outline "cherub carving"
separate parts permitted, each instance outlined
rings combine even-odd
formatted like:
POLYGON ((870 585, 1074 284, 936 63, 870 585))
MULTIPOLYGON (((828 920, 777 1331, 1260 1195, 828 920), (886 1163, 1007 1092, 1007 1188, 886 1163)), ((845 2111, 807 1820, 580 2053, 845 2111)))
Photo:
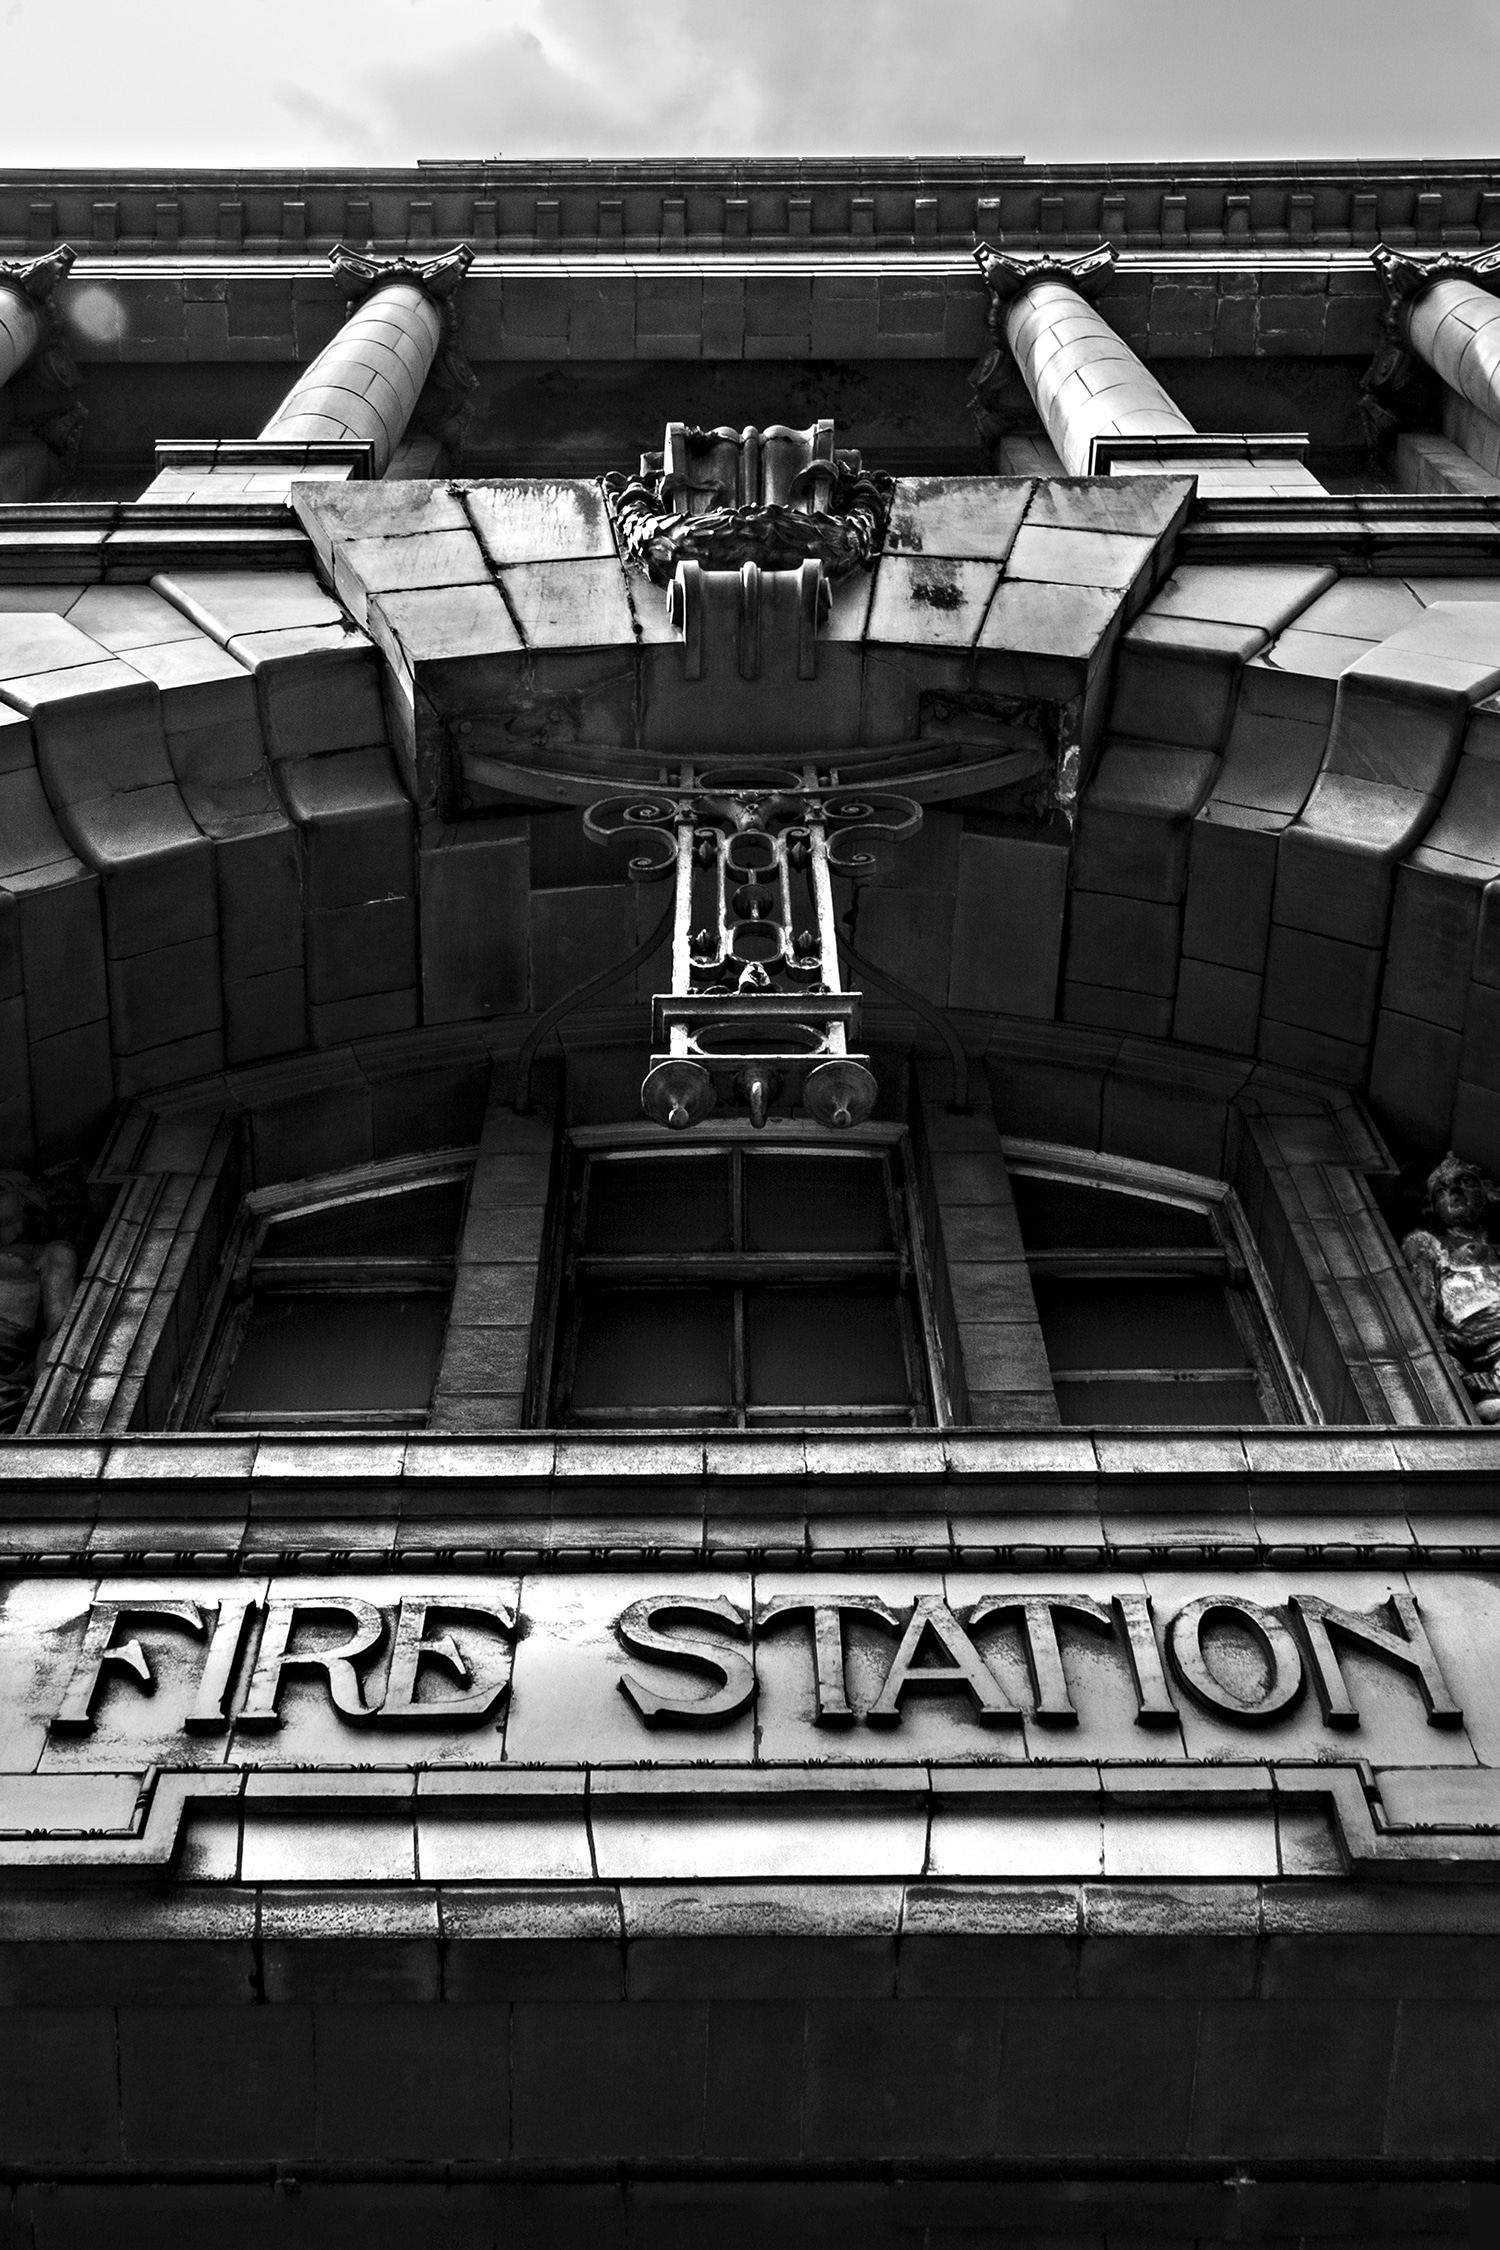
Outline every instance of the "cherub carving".
POLYGON ((49 1198, 26 1174, 0 1170, 0 1434, 16 1428, 35 1379, 37 1357, 42 1345, 62 1326, 76 1285, 78 1264, 75 1247, 61 1235, 49 1198))
POLYGON ((1428 1204, 1435 1226, 1410 1232, 1401 1243, 1406 1262, 1481 1422, 1500 1423, 1500 1248, 1489 1234, 1488 1213, 1500 1200, 1500 1188, 1476 1166, 1450 1152, 1427 1178, 1428 1204))

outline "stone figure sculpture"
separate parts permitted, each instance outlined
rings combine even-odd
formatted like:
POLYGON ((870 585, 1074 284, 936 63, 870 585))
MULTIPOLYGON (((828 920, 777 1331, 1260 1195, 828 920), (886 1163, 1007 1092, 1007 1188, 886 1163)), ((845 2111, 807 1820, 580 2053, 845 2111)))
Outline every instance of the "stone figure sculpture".
POLYGON ((34 1382, 37 1357, 42 1345, 57 1331, 66 1315, 77 1281, 77 1254, 72 1244, 61 1235, 49 1198, 26 1174, 0 1171, 0 1433, 15 1430, 34 1382))
POLYGON ((1427 1178, 1428 1205, 1435 1223, 1431 1229, 1416 1229, 1404 1238, 1401 1250, 1481 1422, 1500 1423, 1500 1249, 1489 1232, 1488 1213, 1500 1200, 1500 1188, 1477 1167, 1450 1152, 1427 1178))

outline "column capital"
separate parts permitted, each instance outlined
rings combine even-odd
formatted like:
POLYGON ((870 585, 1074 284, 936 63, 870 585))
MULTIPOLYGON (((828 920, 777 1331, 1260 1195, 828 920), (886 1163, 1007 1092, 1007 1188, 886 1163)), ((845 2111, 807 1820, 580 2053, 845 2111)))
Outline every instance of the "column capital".
POLYGON ((452 298, 474 260, 474 249, 465 243, 448 252, 425 261, 402 256, 388 259, 362 254, 339 242, 328 255, 337 279, 351 299, 360 299, 388 283, 403 282, 415 285, 439 305, 452 298))
POLYGON ((979 398, 1007 353, 1006 318, 1017 298, 1035 281, 1046 280, 1063 282, 1087 299, 1108 277, 1115 266, 1116 252, 1112 244, 1102 244, 1095 250, 1064 257, 1048 252, 998 251, 982 239, 976 242, 971 253, 991 294, 987 322, 992 341, 968 377, 976 412, 979 398))
POLYGON ((1369 252, 1380 282, 1383 304, 1381 340, 1361 381, 1361 412, 1373 443, 1387 442, 1399 423, 1393 397, 1405 387, 1412 370, 1413 349, 1410 337, 1409 314, 1424 290, 1441 280, 1462 280, 1489 294, 1500 292, 1500 246, 1469 253, 1449 251, 1415 252, 1393 249, 1382 241, 1369 252))
POLYGON ((1426 286, 1443 279, 1464 279, 1487 291, 1500 290, 1500 246, 1469 253, 1446 251, 1416 253, 1393 249, 1382 241, 1368 253, 1380 279, 1388 321, 1399 314, 1426 286))
POLYGON ((1034 281, 1044 279, 1063 281, 1087 297, 1108 278, 1114 267, 1117 253, 1113 244, 1101 244, 1097 249, 1070 256, 1058 256, 1049 252, 998 251, 985 241, 978 241, 971 252, 997 304, 1004 305, 1034 281))
POLYGON ((49 300, 57 284, 67 276, 75 260, 76 253, 70 244, 63 243, 49 253, 30 261, 0 261, 0 280, 35 302, 44 303, 49 300))

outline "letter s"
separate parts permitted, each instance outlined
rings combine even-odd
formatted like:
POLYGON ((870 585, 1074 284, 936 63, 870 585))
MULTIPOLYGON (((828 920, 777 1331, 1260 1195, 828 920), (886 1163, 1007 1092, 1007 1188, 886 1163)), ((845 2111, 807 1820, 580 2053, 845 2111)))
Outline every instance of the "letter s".
POLYGON ((633 1603, 616 1621, 615 1632, 626 1650, 650 1660, 708 1674, 719 1683, 709 1695, 680 1698, 664 1697, 628 1672, 621 1675, 618 1685, 648 1726, 717 1724, 733 1719, 752 1702, 755 1692, 755 1673, 749 1657, 711 1634, 691 1631, 672 1636, 658 1629, 658 1618, 695 1618, 720 1620, 736 1638, 744 1638, 749 1627, 745 1615, 724 1597, 658 1598, 633 1603))

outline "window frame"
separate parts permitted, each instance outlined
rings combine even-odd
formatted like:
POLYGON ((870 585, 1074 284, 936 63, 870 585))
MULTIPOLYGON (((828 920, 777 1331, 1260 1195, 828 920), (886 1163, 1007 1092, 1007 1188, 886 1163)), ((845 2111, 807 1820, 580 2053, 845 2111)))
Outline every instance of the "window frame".
POLYGON ((934 1309, 931 1250, 923 1227, 913 1148, 908 1130, 900 1124, 870 1123, 839 1134, 836 1142, 810 1119, 773 1120, 758 1130, 741 1118, 709 1118, 688 1136, 668 1135, 656 1124, 576 1126, 566 1134, 559 1211, 545 1296, 536 1413, 538 1425, 572 1431, 693 1429, 734 1435, 761 1430, 911 1429, 954 1426, 949 1382, 934 1309), (740 1247, 715 1252, 587 1253, 582 1248, 584 1185, 590 1160, 617 1154, 674 1157, 715 1150, 755 1154, 782 1150, 845 1157, 863 1149, 883 1157, 895 1246, 878 1252, 750 1251, 740 1247), (619 1408, 571 1409, 569 1390, 580 1316, 577 1275, 591 1267, 608 1280, 682 1280, 686 1268, 705 1284, 716 1279, 736 1292, 730 1404, 726 1410, 640 1406, 623 1419, 619 1408), (862 1273, 895 1279, 910 1400, 905 1408, 839 1405, 754 1408, 742 1398, 746 1362, 741 1291, 757 1282, 854 1278, 862 1273))
POLYGON ((446 1293, 445 1340, 460 1268, 460 1249, 477 1148, 401 1158, 252 1190, 243 1197, 230 1228, 217 1273, 187 1359, 166 1427, 229 1434, 416 1430, 428 1427, 442 1369, 442 1342, 434 1364, 432 1389, 423 1408, 224 1411, 214 1403, 225 1392, 247 1324, 257 1283, 283 1286, 302 1278, 311 1293, 338 1285, 353 1294, 446 1293), (325 1210, 367 1203, 457 1181, 464 1183, 464 1201, 455 1230, 452 1256, 442 1260, 380 1257, 262 1259, 257 1246, 272 1223, 325 1210))
MULTIPOLYGON (((1236 1192, 1228 1182, 1141 1160, 1002 1134, 1002 1151, 1009 1175, 1085 1185, 1206 1215, 1219 1241, 1219 1249, 1025 1251, 1029 1273, 1049 1278, 1144 1279, 1153 1274, 1173 1278, 1194 1275, 1224 1280, 1226 1304, 1246 1354, 1268 1426, 1323 1426, 1325 1417, 1290 1340, 1271 1280, 1236 1192)), ((1245 1379, 1245 1370, 1114 1369, 1051 1370, 1052 1386, 1085 1382, 1202 1382, 1245 1379)), ((1181 1432, 1243 1425, 1202 1422, 1154 1425, 1064 1424, 1068 1427, 1159 1427, 1181 1432)))

